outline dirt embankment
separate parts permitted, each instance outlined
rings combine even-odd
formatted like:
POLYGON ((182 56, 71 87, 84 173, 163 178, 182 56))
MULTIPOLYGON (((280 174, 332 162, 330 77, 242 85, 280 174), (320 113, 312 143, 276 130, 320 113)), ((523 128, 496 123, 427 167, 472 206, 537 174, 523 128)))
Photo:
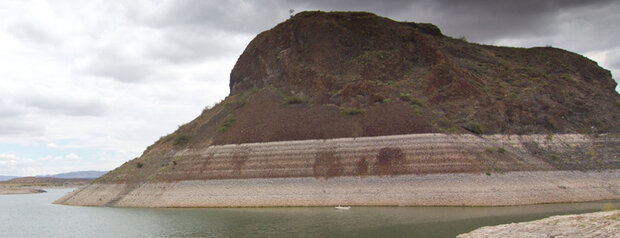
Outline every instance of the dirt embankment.
POLYGON ((535 221, 509 224, 480 228, 468 233, 457 236, 458 238, 479 237, 500 237, 504 238, 519 237, 578 237, 582 238, 595 237, 618 237, 620 233, 620 211, 608 211, 606 212, 599 212, 586 214, 574 215, 555 216, 535 221))

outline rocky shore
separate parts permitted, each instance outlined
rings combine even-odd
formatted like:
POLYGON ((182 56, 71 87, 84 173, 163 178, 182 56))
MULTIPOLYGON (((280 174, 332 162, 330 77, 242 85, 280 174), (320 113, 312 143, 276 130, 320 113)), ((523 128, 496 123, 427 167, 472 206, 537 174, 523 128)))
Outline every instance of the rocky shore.
POLYGON ((359 206, 498 206, 562 202, 580 202, 620 198, 620 169, 596 172, 562 171, 513 172, 492 175, 460 173, 456 174, 402 175, 398 176, 340 177, 326 179, 310 177, 206 180, 194 180, 165 183, 117 184, 92 184, 77 190, 59 199, 54 203, 72 205, 134 207, 252 207, 275 206, 331 206, 339 204, 359 206))
POLYGON ((479 237, 500 237, 504 238, 515 237, 578 237, 582 238, 591 237, 620 237, 620 211, 616 211, 598 212, 594 213, 574 215, 554 216, 540 220, 535 221, 507 224, 495 226, 482 227, 468 233, 459 235, 458 238, 479 237))

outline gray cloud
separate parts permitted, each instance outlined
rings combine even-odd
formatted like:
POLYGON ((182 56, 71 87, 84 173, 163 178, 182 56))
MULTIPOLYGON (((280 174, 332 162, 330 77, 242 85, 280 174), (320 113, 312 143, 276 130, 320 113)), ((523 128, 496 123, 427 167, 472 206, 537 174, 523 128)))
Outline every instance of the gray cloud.
POLYGON ((148 58, 140 56, 124 56, 120 54, 119 49, 111 48, 107 48, 93 52, 92 57, 82 69, 86 73, 98 76, 110 78, 121 82, 132 83, 142 82, 151 77, 157 67, 157 64, 148 58))
POLYGON ((42 111, 55 114, 59 114, 73 116, 102 116, 106 115, 107 111, 105 104, 97 101, 79 98, 59 97, 35 96, 30 96, 24 99, 26 106, 35 108, 42 111))
POLYGON ((22 108, 17 106, 13 103, 5 100, 1 100, 0 103, 0 118, 12 118, 17 117, 23 114, 26 111, 22 108))
POLYGON ((41 125, 37 124, 34 122, 17 119, 12 119, 10 120, 0 120, 0 135, 20 135, 39 136, 44 134, 45 128, 41 125))
POLYGON ((8 32, 20 39, 40 44, 53 44, 51 45, 57 44, 59 40, 57 36, 51 31, 42 25, 25 21, 14 24, 8 28, 8 32))
POLYGON ((183 0, 181 1, 168 1, 158 5, 155 10, 148 12, 143 11, 142 6, 134 6, 129 8, 128 15, 140 22, 143 22, 151 26, 161 28, 177 27, 188 28, 208 28, 234 32, 252 33, 265 30, 265 26, 270 25, 284 19, 288 16, 288 9, 283 9, 281 1, 271 1, 249 2, 240 0, 228 1, 212 1, 190 0, 183 0))
POLYGON ((151 58, 152 57, 167 61, 166 63, 180 64, 185 63, 192 63, 203 60, 238 54, 244 49, 234 40, 241 37, 246 38, 242 35, 236 34, 231 34, 227 32, 221 32, 211 29, 197 29, 173 28, 165 30, 162 40, 156 44, 151 44, 146 54, 151 58))

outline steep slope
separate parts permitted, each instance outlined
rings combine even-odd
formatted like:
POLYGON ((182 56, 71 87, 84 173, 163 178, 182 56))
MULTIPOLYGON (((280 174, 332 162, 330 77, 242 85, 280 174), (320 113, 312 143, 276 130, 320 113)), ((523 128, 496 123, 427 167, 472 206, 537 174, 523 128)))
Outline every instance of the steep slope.
MULTIPOLYGON (((231 193, 229 204, 212 201, 213 193, 186 206, 242 206, 248 198, 247 190, 235 188, 236 183, 277 190, 278 186, 265 185, 277 180, 292 187, 287 194, 298 194, 299 203, 282 204, 280 200, 253 199, 248 206, 279 205, 326 205, 314 200, 303 200, 304 189, 323 186, 322 180, 359 182, 359 191, 351 193, 363 196, 373 194, 382 186, 398 188, 390 185, 418 179, 421 174, 462 174, 451 178, 469 182, 478 187, 480 178, 473 176, 520 171, 595 171, 620 168, 620 96, 614 89, 616 85, 609 72, 587 58, 564 50, 548 47, 525 49, 480 45, 445 36, 435 25, 395 21, 369 13, 353 12, 303 12, 259 35, 250 43, 231 72, 229 97, 211 108, 206 108, 199 117, 156 142, 139 157, 95 180, 94 184, 60 200, 61 203, 88 205, 141 206, 141 197, 164 196, 162 189, 174 187, 165 194, 184 193, 191 185, 197 190, 222 189, 231 193)), ((528 203, 613 198, 620 186, 610 186, 606 191, 596 182, 620 180, 617 172, 582 175, 589 183, 575 185, 571 172, 548 178, 541 174, 539 178, 568 186, 569 190, 548 190, 578 195, 583 187, 601 188, 587 197, 556 199, 529 193, 523 195, 537 198, 528 203)), ((360 205, 429 204, 422 200, 397 200, 390 203, 388 198, 379 202, 368 201, 360 205)), ((177 200, 153 202, 150 206, 175 206, 177 200)), ((324 194, 319 200, 325 203, 342 201, 324 194)), ((396 197, 410 197, 410 190, 396 197)), ((489 201, 492 205, 513 203, 489 201)), ((483 204, 477 199, 469 205, 483 204)))
POLYGON ((304 12, 259 35, 249 44, 232 71, 230 82, 231 94, 220 104, 176 132, 181 138, 175 144, 202 146, 213 144, 241 143, 386 135, 435 132, 496 134, 569 133, 600 133, 620 131, 620 96, 614 89, 616 85, 609 72, 583 56, 550 47, 524 49, 479 45, 441 35, 440 30, 433 25, 397 22, 368 13, 342 13, 304 12))

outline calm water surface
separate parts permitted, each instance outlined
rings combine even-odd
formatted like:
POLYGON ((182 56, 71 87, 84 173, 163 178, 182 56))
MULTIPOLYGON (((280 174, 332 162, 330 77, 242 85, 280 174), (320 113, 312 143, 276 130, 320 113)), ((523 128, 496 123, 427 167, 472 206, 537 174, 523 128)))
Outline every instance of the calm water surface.
POLYGON ((620 200, 600 202, 504 207, 485 207, 481 208, 463 207, 355 207, 347 211, 341 211, 330 208, 282 208, 222 209, 200 208, 183 209, 175 208, 156 209, 146 208, 112 208, 67 206, 50 203, 72 189, 55 189, 42 194, 12 195, 0 195, 0 237, 453 237, 458 234, 470 231, 478 227, 539 219, 553 215, 600 211, 605 204, 610 203, 620 207, 620 200))

